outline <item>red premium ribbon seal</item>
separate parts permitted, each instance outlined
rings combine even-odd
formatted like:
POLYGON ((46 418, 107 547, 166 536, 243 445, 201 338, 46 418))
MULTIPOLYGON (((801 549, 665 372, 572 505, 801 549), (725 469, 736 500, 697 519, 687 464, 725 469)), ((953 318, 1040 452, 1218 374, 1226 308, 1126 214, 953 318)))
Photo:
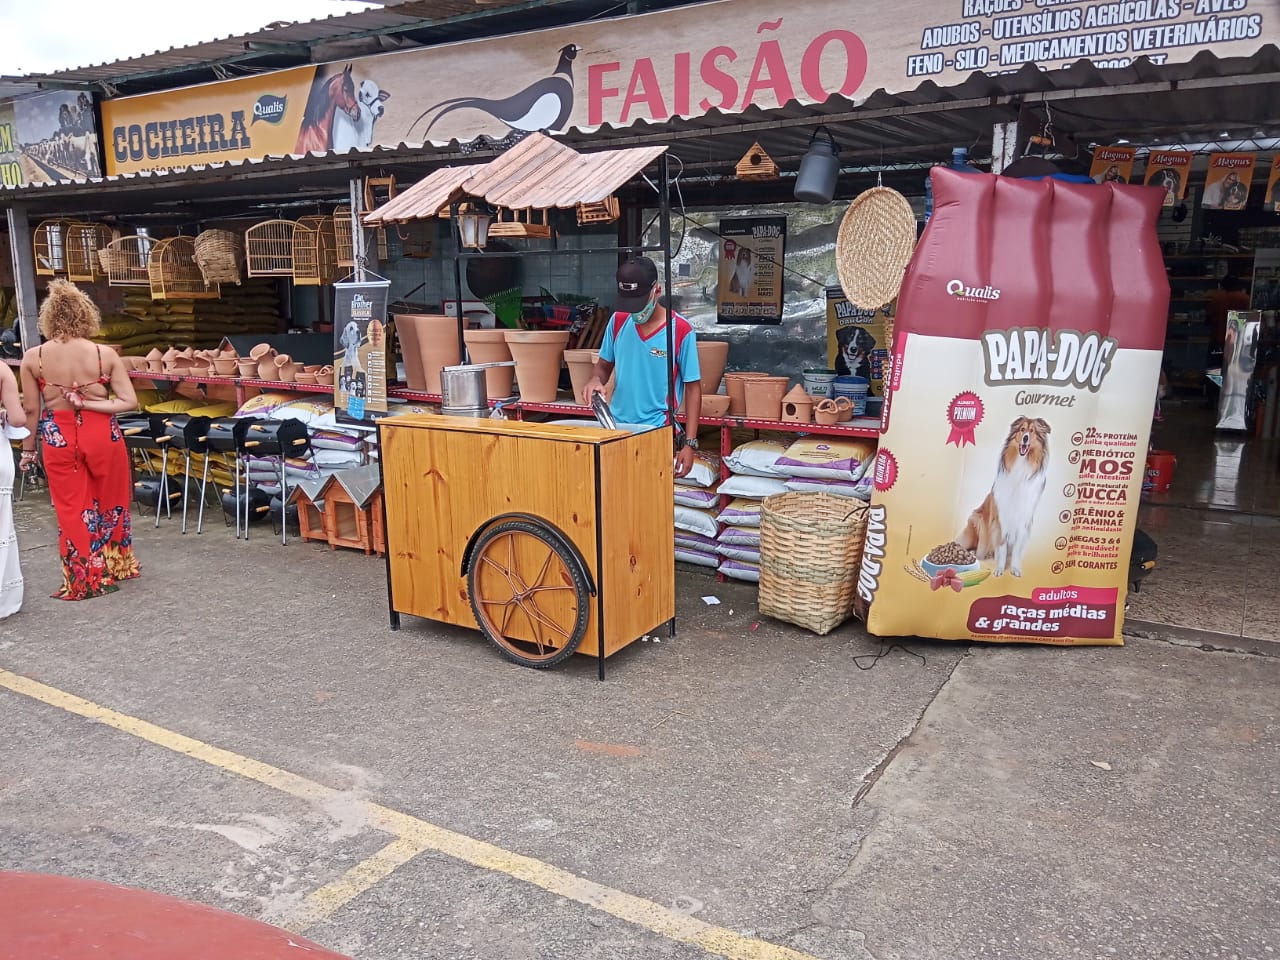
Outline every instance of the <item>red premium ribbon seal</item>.
POLYGON ((724 258, 727 260, 734 260, 736 257, 737 245, 736 241, 727 239, 723 242, 724 258))
POLYGON ((967 444, 972 445, 976 443, 974 434, 977 426, 983 421, 985 411, 981 400, 973 391, 959 393, 950 403, 947 410, 947 419, 952 429, 946 441, 949 444, 955 444, 962 447, 967 444))

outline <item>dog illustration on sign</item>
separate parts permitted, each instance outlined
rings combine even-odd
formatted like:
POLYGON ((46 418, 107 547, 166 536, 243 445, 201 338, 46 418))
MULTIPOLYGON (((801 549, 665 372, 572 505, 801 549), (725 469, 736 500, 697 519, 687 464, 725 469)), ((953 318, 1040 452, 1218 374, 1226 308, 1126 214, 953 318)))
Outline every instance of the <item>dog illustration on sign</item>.
POLYGON ((372 146, 374 125, 385 113, 385 102, 390 96, 389 92, 382 89, 372 79, 363 79, 356 88, 356 98, 358 110, 358 119, 353 119, 344 111, 335 111, 332 135, 332 149, 337 152, 346 152, 352 149, 367 149, 372 146))
POLYGON ((999 456, 996 475, 991 490, 978 508, 974 510, 956 541, 965 550, 973 551, 979 560, 995 559, 994 576, 1002 576, 1007 569, 1014 577, 1022 577, 1022 558, 1029 544, 1034 514, 1046 487, 1049 452, 1048 439, 1051 429, 1045 419, 1020 417, 1012 422, 999 456))

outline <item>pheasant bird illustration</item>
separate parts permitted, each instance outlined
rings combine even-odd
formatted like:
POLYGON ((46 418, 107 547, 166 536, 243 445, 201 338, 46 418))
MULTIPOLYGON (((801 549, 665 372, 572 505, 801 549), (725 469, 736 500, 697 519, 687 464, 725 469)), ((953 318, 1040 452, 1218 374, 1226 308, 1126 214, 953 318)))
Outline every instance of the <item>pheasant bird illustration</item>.
POLYGON ((443 117, 457 110, 472 109, 484 112, 515 130, 527 132, 558 131, 564 128, 572 112, 574 101, 572 64, 580 49, 576 44, 570 44, 561 48, 559 62, 553 75, 537 81, 522 91, 504 99, 489 99, 477 97, 459 97, 437 103, 422 113, 409 128, 409 134, 424 119, 434 113, 423 135, 424 140, 434 125, 443 117))

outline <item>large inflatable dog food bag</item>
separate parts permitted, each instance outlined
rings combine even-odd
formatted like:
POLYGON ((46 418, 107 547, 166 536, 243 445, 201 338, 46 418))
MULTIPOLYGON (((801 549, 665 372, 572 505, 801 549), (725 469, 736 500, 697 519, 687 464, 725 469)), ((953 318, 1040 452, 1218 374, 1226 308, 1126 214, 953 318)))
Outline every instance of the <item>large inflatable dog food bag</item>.
POLYGON ((1155 230, 1163 191, 1149 187, 1020 180, 933 170, 934 212, 908 269, 898 303, 894 352, 858 594, 871 633, 882 636, 912 635, 944 639, 1065 644, 1120 644, 1128 569, 1165 335, 1169 288, 1155 230))

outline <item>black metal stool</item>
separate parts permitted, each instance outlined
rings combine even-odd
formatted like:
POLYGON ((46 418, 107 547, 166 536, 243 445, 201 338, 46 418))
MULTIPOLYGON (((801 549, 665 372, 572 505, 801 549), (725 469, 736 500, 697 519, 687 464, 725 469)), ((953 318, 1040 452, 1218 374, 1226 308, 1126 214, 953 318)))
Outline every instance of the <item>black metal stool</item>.
MULTIPOLYGON (((287 503, 288 493, 286 462, 287 458, 305 455, 310 449, 310 435, 305 422, 294 418, 280 420, 268 419, 248 420, 240 448, 241 454, 277 460, 279 469, 281 503, 287 503)), ((248 521, 247 510, 252 501, 251 492, 252 487, 247 466, 244 472, 244 494, 242 501, 246 510, 245 523, 245 538, 248 539, 248 521)), ((282 545, 287 543, 287 517, 282 514, 281 533, 282 545)), ((267 500, 268 514, 270 510, 270 496, 267 500)))
POLYGON ((198 513, 197 534, 201 533, 208 474, 208 434, 211 418, 203 416, 191 416, 187 414, 178 414, 167 418, 164 424, 164 434, 169 440, 162 454, 163 473, 167 476, 167 463, 169 448, 182 450, 184 455, 184 473, 182 485, 182 517, 181 532, 185 535, 187 528, 192 453, 204 455, 204 467, 200 483, 200 507, 198 513))

